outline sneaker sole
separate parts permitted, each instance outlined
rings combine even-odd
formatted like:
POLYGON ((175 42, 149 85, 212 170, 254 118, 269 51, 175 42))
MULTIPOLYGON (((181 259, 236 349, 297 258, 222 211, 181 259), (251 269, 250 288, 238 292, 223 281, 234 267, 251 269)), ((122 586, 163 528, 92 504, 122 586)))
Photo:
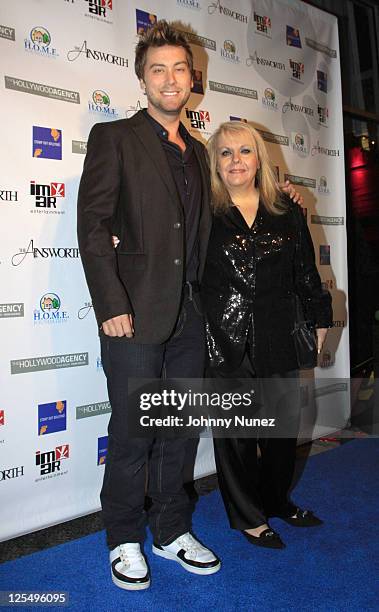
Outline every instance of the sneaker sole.
POLYGON ((219 571, 221 567, 221 563, 220 562, 216 565, 212 567, 207 567, 202 569, 197 567, 190 566, 183 561, 174 554, 157 548, 153 544, 152 548, 152 552, 158 556, 162 557, 166 559, 175 561, 181 565, 185 570, 191 573, 199 575, 208 575, 213 574, 219 571))
POLYGON ((141 583, 128 583, 121 580, 114 576, 112 572, 111 571, 111 575, 113 583, 118 587, 125 590, 142 590, 146 589, 150 587, 150 578, 147 582, 141 583))

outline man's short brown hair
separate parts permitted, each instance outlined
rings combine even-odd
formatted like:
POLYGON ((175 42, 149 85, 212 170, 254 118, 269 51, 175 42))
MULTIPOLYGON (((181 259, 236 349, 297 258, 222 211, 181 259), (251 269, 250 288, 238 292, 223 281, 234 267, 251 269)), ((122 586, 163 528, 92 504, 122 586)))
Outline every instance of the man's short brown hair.
POLYGON ((135 57, 135 73, 139 79, 143 79, 146 60, 147 52, 150 47, 160 47, 166 45, 185 48, 189 68, 192 74, 193 66, 193 56, 191 48, 183 33, 176 29, 165 20, 159 20, 156 24, 141 35, 139 41, 136 46, 135 57))

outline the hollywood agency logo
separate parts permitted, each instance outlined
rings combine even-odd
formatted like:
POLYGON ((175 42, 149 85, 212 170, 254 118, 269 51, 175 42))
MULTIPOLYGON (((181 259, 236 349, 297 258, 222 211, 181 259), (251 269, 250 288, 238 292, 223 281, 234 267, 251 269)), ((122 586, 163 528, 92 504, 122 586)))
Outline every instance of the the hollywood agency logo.
POLYGON ((2 410, 0 410, 0 426, 4 426, 5 424, 5 412, 2 408, 2 410))
POLYGON ((212 2, 208 7, 208 14, 214 14, 218 10, 220 15, 224 15, 233 19, 244 23, 248 23, 248 17, 245 15, 237 12, 227 7, 222 6, 220 0, 215 1, 217 2, 212 2))
POLYGON ((139 36, 145 34, 149 29, 155 25, 157 21, 157 17, 155 14, 149 13, 139 9, 136 9, 136 21, 137 35, 139 36))
POLYGON ((262 15, 258 15, 254 10, 254 21, 256 25, 256 33, 264 35, 270 38, 271 38, 271 21, 270 17, 262 15))
POLYGON ((81 320, 87 317, 89 313, 93 310, 93 306, 91 302, 85 302, 83 307, 82 307, 79 309, 77 315, 79 320, 80 319, 81 320))
POLYGON ((18 191, 14 190, 4 190, 0 189, 0 201, 7 202, 18 202, 18 191))
POLYGON ((111 116, 113 118, 118 116, 116 108, 111 107, 111 101, 109 95, 105 91, 101 90, 95 90, 92 94, 92 99, 88 103, 88 108, 91 113, 99 113, 103 115, 111 116))
POLYGON ((78 247, 34 247, 34 239, 31 239, 27 247, 19 249, 19 252, 13 255, 11 262, 13 266, 17 266, 21 264, 28 255, 32 255, 34 259, 41 258, 45 259, 48 258, 71 259, 75 259, 79 258, 79 251, 78 247))
POLYGON ((291 59, 289 61, 290 67, 292 71, 292 78, 296 80, 297 81, 301 82, 302 75, 304 74, 304 67, 305 69, 304 63, 295 61, 291 59))
POLYGON ((319 105, 318 104, 317 110, 318 114, 319 122, 320 125, 327 126, 329 114, 328 108, 326 107, 322 107, 319 105))
POLYGON ((330 195, 330 190, 328 187, 327 178, 324 176, 320 176, 319 181, 318 187, 317 189, 318 193, 322 194, 323 195, 330 195))
POLYGON ((84 41, 81 47, 77 46, 72 50, 68 51, 67 56, 68 61, 74 61, 78 59, 81 54, 85 54, 86 58, 96 61, 100 61, 115 65, 116 66, 128 68, 128 59, 123 57, 114 55, 113 53, 95 50, 90 49, 87 45, 87 41, 84 41))
POLYGON ((206 130, 206 123, 210 123, 210 115, 209 111, 204 111, 202 110, 198 111, 194 111, 186 108, 186 117, 190 120, 190 124, 191 128, 201 130, 206 130))
POLYGON ((54 58, 58 56, 57 49, 50 47, 51 43, 51 36, 48 30, 42 26, 38 26, 33 28, 30 33, 29 38, 24 40, 24 45, 25 51, 35 53, 47 57, 54 58))
POLYGON ((34 324, 45 323, 59 323, 66 322, 69 317, 67 311, 61 310, 61 299, 56 293, 46 293, 41 298, 39 304, 39 309, 35 309, 33 314, 34 324))
POLYGON ((308 155, 309 149, 307 145, 307 139, 305 135, 301 133, 297 132, 292 132, 291 134, 292 146, 293 151, 301 155, 308 155))
POLYGON ((223 46, 220 50, 221 57, 226 61, 228 61, 234 63, 240 63, 240 59, 237 54, 236 51, 236 47, 233 41, 229 40, 225 40, 223 46))
POLYGON ((88 12, 87 16, 94 16, 104 18, 110 17, 110 11, 112 11, 112 0, 84 0, 88 5, 88 12))
MULTIPOLYGON (((31 212, 55 212, 58 200, 65 198, 65 183, 52 182, 49 184, 39 184, 34 181, 30 181, 30 194, 34 199, 36 209, 45 209, 41 211, 32 210, 31 212)), ((65 211, 59 211, 60 214, 64 214, 65 211)))
POLYGON ((296 47, 298 48, 302 48, 302 47, 299 30, 288 25, 286 27, 286 41, 288 46, 296 47))
POLYGON ((66 400, 62 401, 57 401, 38 405, 38 435, 44 435, 66 430, 66 400))
POLYGON ((318 90, 323 91, 321 92, 327 93, 327 73, 324 72, 320 70, 317 70, 317 86, 318 90))
POLYGON ((38 126, 33 126, 33 145, 32 152, 33 158, 40 158, 62 160, 62 131, 55 128, 49 128, 38 126))
POLYGON ((69 459, 69 445, 67 444, 56 446, 54 450, 45 452, 37 451, 35 460, 36 464, 40 469, 40 476, 56 474, 61 471, 61 461, 69 459))
POLYGON ((266 88, 264 91, 264 95, 261 100, 262 100, 262 105, 267 109, 277 111, 278 109, 278 105, 276 101, 276 96, 275 91, 271 88, 266 88))

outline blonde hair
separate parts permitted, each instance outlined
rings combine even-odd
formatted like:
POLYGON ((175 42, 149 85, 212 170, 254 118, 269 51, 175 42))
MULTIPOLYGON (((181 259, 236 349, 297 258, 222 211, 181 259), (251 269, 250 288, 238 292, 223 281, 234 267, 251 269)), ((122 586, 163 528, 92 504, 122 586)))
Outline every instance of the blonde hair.
POLYGON ((270 161, 268 155, 266 147, 263 140, 258 131, 247 122, 237 121, 230 121, 222 123, 210 138, 207 144, 207 150, 209 155, 212 197, 212 207, 215 213, 222 213, 232 205, 231 199, 227 189, 222 181, 217 169, 218 147, 218 143, 220 136, 227 134, 247 133, 255 144, 257 158, 260 166, 256 174, 256 183, 259 190, 260 198, 268 212, 272 214, 280 214, 285 212, 285 206, 281 201, 279 197, 281 192, 270 161))

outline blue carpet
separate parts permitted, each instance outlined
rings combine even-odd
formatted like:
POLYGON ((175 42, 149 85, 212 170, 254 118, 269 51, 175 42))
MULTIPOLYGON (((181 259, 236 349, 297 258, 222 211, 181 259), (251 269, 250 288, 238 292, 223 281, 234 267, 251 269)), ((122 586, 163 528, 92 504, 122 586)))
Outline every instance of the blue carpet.
MULTIPOLYGON (((272 523, 279 531, 287 545, 286 550, 272 551, 251 546, 238 532, 230 531, 218 491, 200 499, 194 517, 194 532, 219 554, 223 561, 222 571, 212 576, 203 577, 189 574, 178 565, 155 556, 150 552, 151 538, 145 543, 152 574, 152 586, 145 592, 123 592, 111 583, 103 532, 96 534, 0 565, 0 590, 41 590, 68 591, 70 595, 69 610, 82 611, 95 610, 101 612, 130 609, 134 612, 225 611, 329 611, 366 611, 379 609, 379 591, 375 583, 378 575, 378 538, 377 487, 379 460, 379 439, 364 439, 345 444, 338 448, 310 458, 301 480, 293 494, 293 500, 303 507, 310 507, 325 520, 325 526, 311 529, 293 528, 275 518, 272 523)), ((29 610, 45 608, 21 608, 29 610)))

